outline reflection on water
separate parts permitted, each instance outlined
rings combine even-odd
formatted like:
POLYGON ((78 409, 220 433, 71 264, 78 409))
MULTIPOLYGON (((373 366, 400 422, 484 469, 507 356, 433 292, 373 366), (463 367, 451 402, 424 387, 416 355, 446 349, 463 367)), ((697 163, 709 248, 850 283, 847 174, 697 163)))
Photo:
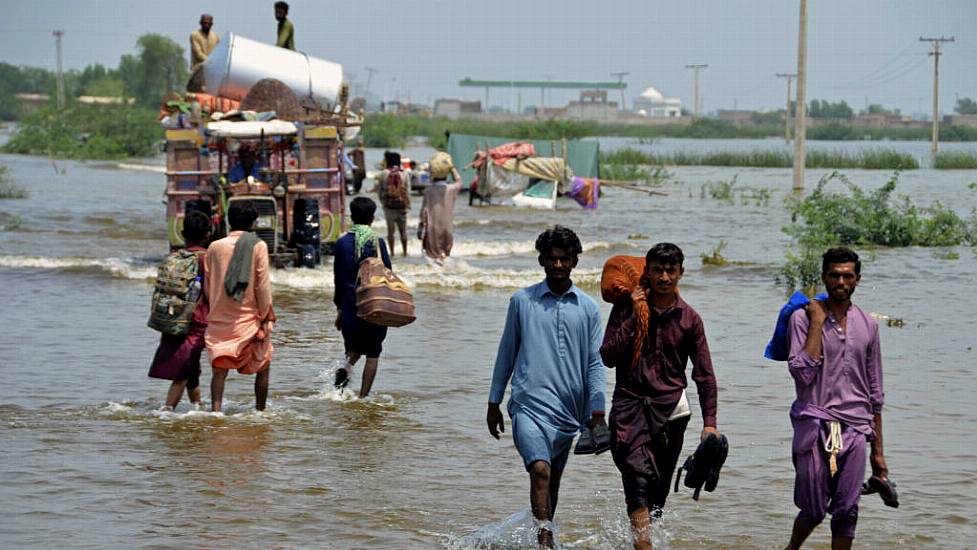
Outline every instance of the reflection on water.
MULTIPOLYGON (((20 215, 21 227, 0 233, 0 370, 5 378, 0 394, 0 477, 0 533, 6 546, 90 547, 158 546, 376 548, 532 548, 527 477, 508 434, 497 442, 485 432, 484 414, 491 369, 510 293, 542 278, 532 243, 541 228, 560 222, 577 230, 585 246, 574 280, 595 297, 603 260, 617 254, 640 254, 659 239, 679 243, 687 255, 683 294, 704 318, 720 386, 719 426, 734 443, 719 488, 696 502, 684 493, 673 494, 655 533, 656 548, 772 548, 784 545, 793 517, 789 411, 794 387, 782 364, 765 361, 761 355, 784 294, 772 283, 788 240, 780 228, 789 222, 781 205, 790 188, 790 170, 677 167, 663 197, 607 189, 598 211, 458 207, 455 256, 441 268, 420 258, 414 240, 409 259, 395 258, 395 269, 415 287, 418 322, 389 332, 372 397, 356 399, 362 363, 346 393, 331 388, 332 373, 343 357, 342 337, 334 328, 331 269, 276 271, 273 275, 277 323, 268 412, 254 413, 252 377, 229 376, 225 416, 192 410, 185 402, 174 412, 159 412, 167 383, 145 377, 159 335, 146 328, 151 278, 166 248, 159 174, 70 163, 67 176, 52 177, 46 159, 4 156, 12 178, 32 191, 28 200, 0 202, 0 220, 20 215), (727 205, 699 197, 702 184, 736 175, 738 184, 772 189, 770 205, 727 205), (703 267, 699 257, 723 241, 725 257, 752 265, 703 267)), ((958 260, 946 260, 946 249, 877 249, 868 254, 856 300, 867 310, 907 320, 905 327, 881 327, 886 372, 886 457, 905 504, 895 511, 870 498, 862 501, 857 545, 872 548, 966 548, 977 535, 977 440, 960 432, 971 412, 977 343, 973 324, 976 253, 957 246, 958 260)), ((556 518, 562 548, 615 549, 627 547, 629 536, 619 475, 608 456, 570 458, 556 518)), ((923 204, 937 199, 967 216, 977 200, 968 174, 921 170, 902 173, 898 189, 923 204)), ((869 188, 885 183, 888 172, 849 171, 854 181, 869 188)), ((812 548, 825 548, 829 530, 823 525, 813 536, 812 548)), ((810 187, 826 171, 808 170, 810 187)), ((209 371, 202 376, 206 402, 209 371)))

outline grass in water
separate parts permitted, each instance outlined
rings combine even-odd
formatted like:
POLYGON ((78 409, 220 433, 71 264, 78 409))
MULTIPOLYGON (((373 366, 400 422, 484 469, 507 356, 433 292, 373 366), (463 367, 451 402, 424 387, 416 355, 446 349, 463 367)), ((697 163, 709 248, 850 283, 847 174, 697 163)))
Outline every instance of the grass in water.
POLYGON ((819 284, 821 256, 828 247, 841 245, 864 247, 877 246, 900 247, 911 246, 946 247, 962 245, 977 246, 977 209, 966 219, 937 201, 926 207, 915 205, 907 196, 894 194, 898 181, 898 171, 881 187, 872 191, 865 191, 839 172, 833 172, 821 179, 811 194, 805 197, 788 198, 787 207, 793 222, 783 230, 794 239, 786 254, 786 262, 776 279, 788 290, 801 289, 809 290, 819 284), (840 182, 845 188, 841 191, 828 190, 827 186, 833 182, 840 182))
POLYGON ((724 240, 720 240, 717 246, 715 246, 709 254, 701 253, 700 255, 703 265, 722 266, 729 265, 730 261, 723 256, 722 252, 726 247, 728 243, 724 240))
MULTIPOLYGON (((793 166, 793 154, 788 151, 759 149, 742 152, 723 151, 702 153, 696 152, 647 153, 631 148, 623 148, 607 154, 602 154, 601 163, 618 164, 680 166, 707 166, 789 168, 793 166)), ((830 151, 812 150, 807 152, 805 163, 806 167, 815 168, 891 169, 898 170, 919 169, 919 163, 913 156, 890 149, 877 148, 853 153, 842 151, 830 151)))
POLYGON ((973 152, 959 151, 951 151, 949 152, 939 152, 935 160, 934 168, 939 169, 977 169, 977 153, 973 152))
POLYGON ((22 199, 28 196, 27 190, 7 180, 7 166, 0 165, 0 199, 22 199))

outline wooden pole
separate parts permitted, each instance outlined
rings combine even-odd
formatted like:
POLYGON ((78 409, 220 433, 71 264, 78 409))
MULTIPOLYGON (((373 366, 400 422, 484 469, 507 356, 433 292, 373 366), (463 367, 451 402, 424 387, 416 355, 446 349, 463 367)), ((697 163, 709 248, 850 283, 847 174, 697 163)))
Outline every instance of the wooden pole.
POLYGON ((807 25, 807 0, 800 0, 799 27, 797 65, 797 87, 793 177, 793 190, 798 192, 804 189, 806 151, 805 147, 806 131, 806 47, 807 25))

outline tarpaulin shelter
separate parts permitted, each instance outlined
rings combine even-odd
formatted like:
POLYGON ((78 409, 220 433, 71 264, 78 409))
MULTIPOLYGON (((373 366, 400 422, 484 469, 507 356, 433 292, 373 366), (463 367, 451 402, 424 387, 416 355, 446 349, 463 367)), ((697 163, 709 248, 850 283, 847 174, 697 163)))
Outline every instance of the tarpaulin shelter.
MULTIPOLYGON (((539 157, 562 157, 562 146, 559 140, 526 139, 520 140, 511 138, 482 136, 452 133, 449 139, 448 151, 462 176, 463 184, 466 189, 475 176, 475 172, 469 165, 478 150, 497 146, 513 142, 529 143, 533 145, 539 157)), ((599 166, 599 143, 595 140, 567 140, 566 160, 574 175, 589 178, 598 178, 599 166)))

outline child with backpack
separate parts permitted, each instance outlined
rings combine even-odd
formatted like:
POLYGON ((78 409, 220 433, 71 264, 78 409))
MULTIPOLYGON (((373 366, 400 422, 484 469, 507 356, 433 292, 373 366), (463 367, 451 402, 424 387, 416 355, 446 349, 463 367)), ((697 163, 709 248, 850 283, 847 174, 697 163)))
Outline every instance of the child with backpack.
POLYGON ((205 275, 204 259, 211 232, 211 218, 204 213, 194 210, 186 214, 182 233, 185 241, 184 248, 169 255, 160 266, 154 293, 149 326, 161 332, 161 338, 149 371, 149 377, 172 381, 165 400, 164 410, 173 410, 179 402, 185 389, 192 406, 199 407, 201 403, 199 380, 201 371, 200 360, 204 347, 204 337, 209 309, 208 303, 202 292, 205 275))
POLYGON ((395 249, 394 240, 396 231, 400 232, 403 255, 407 257, 407 238, 406 227, 407 213, 410 209, 411 178, 412 174, 410 170, 402 170, 400 153, 385 150, 384 157, 384 163, 386 167, 378 177, 378 194, 384 210, 387 226, 388 241, 391 245, 390 253, 395 256, 395 249))

